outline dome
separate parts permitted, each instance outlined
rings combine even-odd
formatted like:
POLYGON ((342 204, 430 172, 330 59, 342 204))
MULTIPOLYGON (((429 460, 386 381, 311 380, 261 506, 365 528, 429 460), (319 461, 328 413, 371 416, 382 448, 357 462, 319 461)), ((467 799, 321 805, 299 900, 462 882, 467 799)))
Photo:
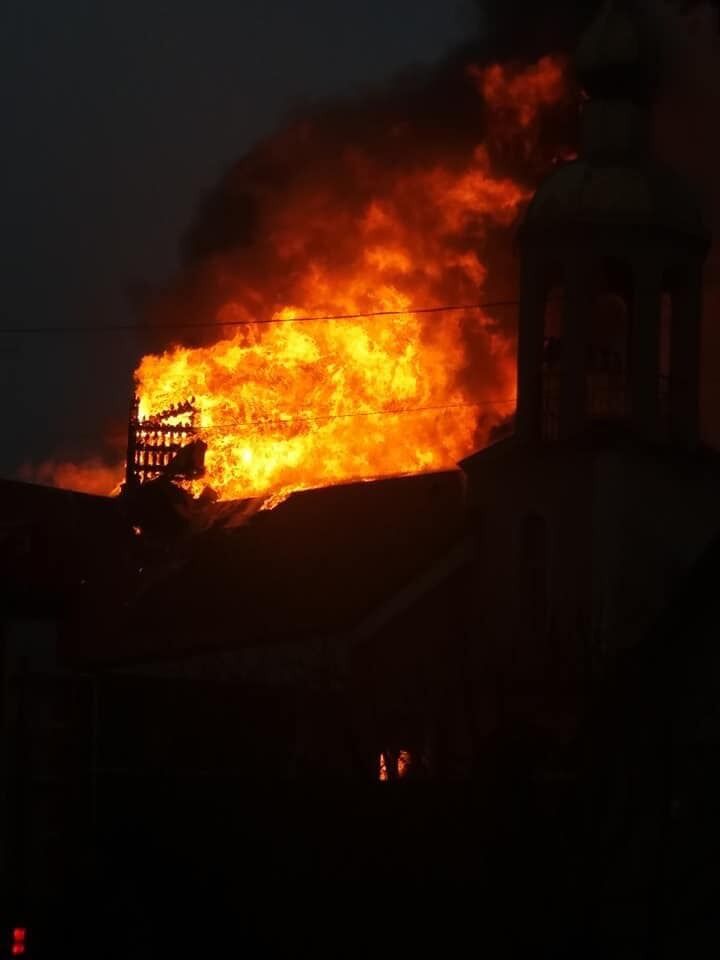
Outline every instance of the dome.
POLYGON ((577 77, 590 98, 617 97, 645 102, 654 99, 658 83, 657 52, 647 16, 643 16, 635 4, 620 0, 608 0, 581 39, 574 58, 577 77))
POLYGON ((673 233, 707 247, 709 237, 698 200, 683 179, 654 158, 653 103, 660 77, 649 14, 637 0, 608 0, 581 41, 576 56, 576 70, 587 96, 580 113, 582 132, 580 159, 557 168, 541 185, 529 207, 521 228, 521 239, 534 232, 542 237, 559 227, 566 231, 568 243, 577 242, 579 230, 608 227, 673 233))
POLYGON ((681 178, 671 171, 654 164, 631 166, 622 164, 595 165, 579 159, 559 167, 539 188, 527 211, 521 227, 521 234, 560 227, 586 226, 651 227, 670 230, 706 239, 707 232, 697 200, 681 178))

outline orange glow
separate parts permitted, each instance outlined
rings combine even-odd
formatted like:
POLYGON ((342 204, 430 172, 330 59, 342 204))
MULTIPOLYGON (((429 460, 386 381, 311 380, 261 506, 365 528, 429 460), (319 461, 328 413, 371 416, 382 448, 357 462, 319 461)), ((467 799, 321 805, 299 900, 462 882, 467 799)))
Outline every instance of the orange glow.
POLYGON ((411 766, 412 760, 410 753, 405 750, 401 750, 398 756, 397 767, 398 777, 401 779, 405 778, 408 774, 411 766))
MULTIPOLYGON (((397 779, 403 779, 408 776, 412 762, 412 757, 409 751, 401 750, 398 754, 394 764, 391 763, 391 770, 394 766, 393 772, 397 775, 397 779)), ((384 752, 379 755, 379 782, 387 782, 390 780, 387 758, 384 752)))
POLYGON ((484 70, 474 66, 469 67, 469 74, 476 82, 478 88, 488 106, 499 114, 513 115, 522 128, 528 128, 538 119, 543 108, 559 102, 566 95, 567 83, 563 61, 558 58, 549 56, 541 59, 535 65, 514 70, 506 66, 496 65, 484 70))
POLYGON ((385 754, 380 754, 379 761, 379 778, 380 782, 387 782, 389 778, 385 754))
MULTIPOLYGON (((408 162, 400 169, 382 167, 355 146, 337 160, 353 189, 298 172, 280 198, 257 187, 256 239, 251 251, 206 258, 193 275, 192 285, 170 308, 170 322, 191 304, 203 321, 219 324, 217 342, 201 346, 176 346, 161 355, 145 355, 135 374, 142 419, 195 397, 199 438, 207 444, 205 478, 187 485, 197 495, 208 485, 222 499, 262 498, 271 507, 293 491, 351 481, 453 468, 459 459, 487 443, 491 429, 513 412, 515 391, 514 341, 492 317, 479 310, 431 314, 412 313, 413 309, 482 302, 490 267, 481 253, 490 231, 511 228, 530 196, 530 188, 494 170, 487 143, 450 162, 408 162), (263 324, 259 320, 376 312, 402 311, 382 318, 263 324)), ((527 126, 563 94, 563 67, 548 57, 523 71, 494 67, 470 71, 491 111, 509 112, 524 144, 527 126)))
POLYGON ((43 485, 57 487, 73 491, 99 495, 109 495, 116 491, 124 473, 124 464, 109 465, 97 458, 92 458, 79 462, 60 462, 49 460, 35 465, 27 464, 23 465, 18 472, 19 479, 43 485))

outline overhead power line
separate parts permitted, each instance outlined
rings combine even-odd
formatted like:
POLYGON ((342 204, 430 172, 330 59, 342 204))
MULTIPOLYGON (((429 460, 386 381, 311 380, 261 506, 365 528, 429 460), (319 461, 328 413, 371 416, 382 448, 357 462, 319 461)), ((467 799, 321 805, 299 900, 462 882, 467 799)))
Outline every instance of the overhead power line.
POLYGON ((394 416, 431 412, 440 412, 448 410, 467 408, 479 408, 485 406, 507 406, 515 404, 517 397, 505 399, 486 400, 394 410, 390 409, 371 411, 359 411, 342 414, 269 420, 253 419, 244 421, 239 418, 231 424, 224 423, 216 424, 211 427, 203 428, 202 433, 208 433, 218 430, 225 431, 229 428, 237 428, 267 426, 284 426, 299 423, 320 422, 367 417, 394 416))
POLYGON ((481 303, 413 308, 315 316, 261 318, 256 320, 210 321, 192 321, 153 325, 129 323, 93 326, 81 325, 70 325, 0 328, 0 335, 25 336, 71 334, 98 334, 119 332, 148 334, 159 333, 166 330, 213 329, 291 323, 295 324, 397 317, 403 316, 466 312, 504 308, 518 305, 519 301, 515 299, 481 303))

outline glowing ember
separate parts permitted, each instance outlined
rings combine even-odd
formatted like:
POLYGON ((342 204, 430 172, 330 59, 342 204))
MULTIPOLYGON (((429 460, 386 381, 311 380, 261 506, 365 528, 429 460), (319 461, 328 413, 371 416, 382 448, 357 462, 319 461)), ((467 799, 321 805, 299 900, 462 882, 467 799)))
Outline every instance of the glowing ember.
MULTIPOLYGON (((397 755, 394 765, 390 759, 392 765, 391 768, 398 779, 403 779, 408 776, 412 763, 412 757, 409 751, 401 750, 397 755)), ((379 757, 379 774, 378 778, 380 782, 388 782, 390 778, 388 767, 388 760, 385 753, 381 753, 379 757)))
POLYGON ((408 774, 411 766, 412 761, 411 754, 405 750, 401 750, 398 756, 397 769, 398 777, 401 779, 405 778, 408 774))
POLYGON ((380 754, 379 761, 379 780, 382 782, 387 782, 389 778, 386 759, 384 754, 380 754))

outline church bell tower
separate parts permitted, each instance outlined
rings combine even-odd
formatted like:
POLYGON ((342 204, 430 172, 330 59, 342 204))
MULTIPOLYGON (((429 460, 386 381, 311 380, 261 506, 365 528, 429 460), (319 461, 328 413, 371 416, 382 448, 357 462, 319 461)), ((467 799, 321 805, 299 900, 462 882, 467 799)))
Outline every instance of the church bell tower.
POLYGON ((654 159, 652 141, 653 108, 660 81, 647 24, 633 3, 608 2, 581 42, 575 57, 576 74, 583 92, 581 153, 577 160, 561 166, 538 190, 519 232, 522 266, 519 330, 517 432, 521 441, 550 443, 608 434, 693 449, 699 440, 699 357, 703 262, 710 243, 697 204, 682 180, 654 159))
POLYGON ((477 549, 477 618, 484 624, 478 643, 478 676, 490 731, 510 716, 526 726, 565 735, 581 715, 588 676, 604 669, 614 655, 641 641, 665 608, 672 590, 720 526, 720 458, 702 449, 699 433, 699 367, 703 266, 710 240, 691 190, 653 155, 653 113, 661 78, 641 3, 607 2, 581 41, 574 60, 581 93, 582 146, 578 159, 559 166, 539 188, 519 229, 521 280, 518 359, 518 402, 515 434, 463 461, 477 549))

